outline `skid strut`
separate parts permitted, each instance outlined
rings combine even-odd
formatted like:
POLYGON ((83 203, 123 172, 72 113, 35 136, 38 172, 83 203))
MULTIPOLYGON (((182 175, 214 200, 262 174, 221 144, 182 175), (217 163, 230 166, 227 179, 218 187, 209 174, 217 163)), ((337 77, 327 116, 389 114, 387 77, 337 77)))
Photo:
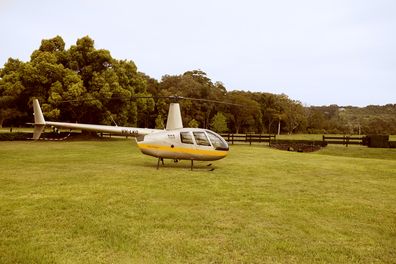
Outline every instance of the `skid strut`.
POLYGON ((159 168, 160 163, 161 161, 163 166, 164 164, 164 159, 160 157, 158 158, 157 167, 157 171, 159 168))

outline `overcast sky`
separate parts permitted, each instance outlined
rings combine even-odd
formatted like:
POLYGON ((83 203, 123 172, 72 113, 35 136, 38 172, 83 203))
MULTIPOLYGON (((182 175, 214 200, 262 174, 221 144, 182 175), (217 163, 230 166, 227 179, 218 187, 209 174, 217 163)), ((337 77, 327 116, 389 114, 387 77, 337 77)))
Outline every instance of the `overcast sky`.
POLYGON ((331 104, 363 106, 373 104, 396 103, 396 0, 239 0, 202 0, 198 1, 178 0, 133 0, 129 1, 75 0, 60 1, 48 0, 0 0, 0 68, 10 57, 28 61, 31 53, 40 46, 41 40, 60 35, 68 48, 79 38, 88 35, 94 40, 96 49, 108 49, 114 58, 134 60, 139 70, 157 79, 166 74, 181 74, 188 70, 201 69, 214 81, 222 81, 228 90, 245 90, 287 94, 291 98, 308 105, 327 105, 331 104))

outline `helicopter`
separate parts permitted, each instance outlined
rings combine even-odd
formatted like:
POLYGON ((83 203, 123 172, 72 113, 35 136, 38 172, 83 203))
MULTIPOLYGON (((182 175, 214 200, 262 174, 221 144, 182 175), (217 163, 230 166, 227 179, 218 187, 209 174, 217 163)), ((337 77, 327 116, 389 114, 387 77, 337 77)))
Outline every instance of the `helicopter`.
MULTIPOLYGON (((180 160, 191 160, 191 169, 193 171, 194 161, 213 161, 221 159, 227 156, 229 151, 228 143, 218 134, 211 130, 199 128, 183 128, 180 106, 177 101, 170 103, 167 121, 165 129, 155 129, 102 125, 77 123, 59 122, 46 121, 42 112, 38 99, 33 99, 33 107, 34 123, 33 140, 39 140, 42 132, 46 126, 57 128, 64 128, 72 130, 80 130, 96 132, 109 133, 115 135, 135 137, 138 148, 144 154, 157 158, 157 169, 159 169, 161 162, 164 166, 164 159, 170 159, 176 162, 180 160)), ((175 99, 185 99, 180 96, 175 99)))

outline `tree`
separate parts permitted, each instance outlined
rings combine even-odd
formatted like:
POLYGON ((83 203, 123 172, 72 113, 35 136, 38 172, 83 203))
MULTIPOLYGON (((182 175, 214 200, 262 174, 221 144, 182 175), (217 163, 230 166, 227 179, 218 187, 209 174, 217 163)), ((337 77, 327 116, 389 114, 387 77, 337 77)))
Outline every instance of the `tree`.
POLYGON ((318 109, 314 107, 309 107, 308 109, 307 124, 307 128, 309 133, 322 133, 324 132, 325 118, 323 112, 318 109))
POLYGON ((155 128, 158 129, 163 129, 165 128, 164 121, 161 114, 159 114, 155 120, 155 128))
POLYGON ((262 116, 262 123, 265 127, 268 133, 274 133, 276 130, 278 134, 281 132, 282 124, 286 123, 287 114, 286 113, 287 105, 289 104, 290 100, 286 95, 282 94, 279 95, 267 93, 254 93, 254 99, 259 103, 262 116), (276 127, 273 126, 276 124, 276 127))
POLYGON ((288 100, 285 106, 285 122, 288 133, 291 134, 299 127, 302 127, 306 125, 306 115, 305 110, 301 103, 298 101, 292 100, 288 100))
MULTIPOLYGON (((219 82, 213 83, 207 76, 205 72, 198 70, 191 71, 187 71, 181 75, 172 76, 168 75, 163 76, 159 85, 159 96, 180 96, 200 99, 219 100, 223 100, 226 92, 224 85, 219 82)), ((183 113, 183 121, 186 122, 192 119, 196 119, 204 128, 208 128, 210 124, 210 121, 213 115, 224 108, 215 103, 199 101, 184 100, 180 102, 183 113)), ((165 108, 161 110, 166 112, 165 108)), ((162 100, 158 100, 159 103, 162 100)), ((164 108, 165 106, 160 106, 164 108)))
POLYGON ((275 107, 276 97, 274 94, 266 93, 254 93, 255 100, 259 103, 262 116, 263 130, 266 129, 267 133, 271 133, 271 129, 272 125, 275 120, 274 115, 276 111, 275 107))
POLYGON ((40 47, 32 53, 30 61, 25 63, 10 59, 8 64, 1 70, 0 93, 4 107, 1 113, 2 119, 11 118, 10 114, 17 111, 5 111, 7 105, 17 105, 20 113, 30 113, 31 103, 32 98, 39 98, 45 116, 52 119, 61 119, 65 121, 109 124, 113 122, 123 125, 147 125, 150 115, 154 109, 154 103, 153 99, 132 100, 134 95, 146 95, 146 80, 137 71, 136 65, 131 61, 120 61, 112 58, 108 50, 100 49, 95 49, 93 40, 87 36, 77 40, 76 45, 72 45, 69 50, 65 50, 65 44, 61 37, 57 36, 55 38, 42 40, 40 47))
POLYGON ((18 107, 18 103, 20 95, 25 88, 22 83, 21 78, 21 70, 24 66, 24 62, 10 58, 4 66, 4 68, 0 70, 0 127, 4 126, 3 125, 4 121, 15 118, 20 117, 24 115, 22 111, 18 107))
POLYGON ((221 112, 219 112, 212 118, 210 126, 213 131, 220 133, 226 132, 228 131, 227 122, 226 116, 221 112))
POLYGON ((193 119, 188 122, 188 127, 194 128, 198 128, 199 126, 199 122, 197 120, 193 119))
POLYGON ((143 113, 139 111, 140 119, 145 120, 145 127, 158 127, 156 121, 156 120, 160 114, 161 118, 167 114, 166 109, 167 105, 163 99, 159 99, 158 96, 160 96, 160 91, 159 82, 155 79, 143 73, 139 72, 139 76, 143 79, 146 84, 146 95, 148 96, 152 95, 154 97, 147 101, 148 104, 143 113))
POLYGON ((228 116, 232 126, 235 132, 238 133, 242 131, 248 132, 253 131, 258 131, 256 124, 257 120, 261 119, 260 105, 254 100, 250 99, 250 94, 246 92, 240 91, 232 91, 227 94, 227 101, 235 104, 228 107, 228 116))

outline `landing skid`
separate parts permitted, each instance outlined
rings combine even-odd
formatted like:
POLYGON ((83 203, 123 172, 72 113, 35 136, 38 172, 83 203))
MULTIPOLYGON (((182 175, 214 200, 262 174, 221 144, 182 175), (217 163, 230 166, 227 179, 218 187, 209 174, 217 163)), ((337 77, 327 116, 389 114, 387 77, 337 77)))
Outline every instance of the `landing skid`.
MULTIPOLYGON (((160 163, 161 163, 163 167, 164 165, 164 159, 162 158, 158 158, 157 165, 157 171, 160 167, 160 163)), ((207 164, 206 167, 209 167, 208 171, 213 171, 216 169, 210 166, 212 166, 212 163, 209 164, 207 164)), ((193 171, 194 169, 194 164, 194 160, 189 160, 191 161, 190 170, 193 171)), ((174 160, 174 163, 178 163, 179 160, 174 160)), ((195 169, 201 170, 200 169, 202 168, 199 168, 195 167, 195 169)))

